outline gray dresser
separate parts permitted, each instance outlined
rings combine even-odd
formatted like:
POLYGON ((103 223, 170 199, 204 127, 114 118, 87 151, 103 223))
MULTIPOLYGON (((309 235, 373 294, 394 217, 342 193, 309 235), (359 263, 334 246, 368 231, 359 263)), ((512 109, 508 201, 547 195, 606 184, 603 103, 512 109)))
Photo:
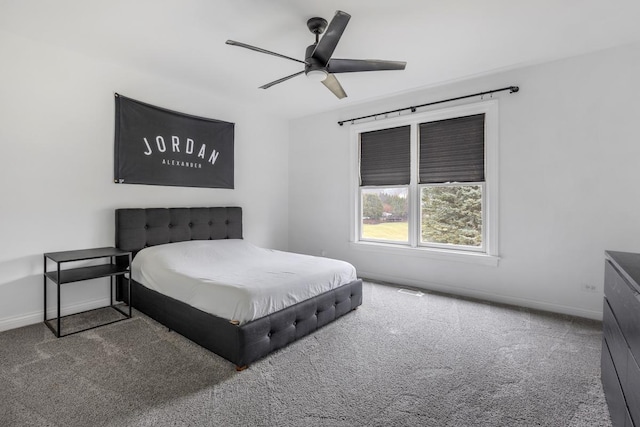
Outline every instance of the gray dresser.
POLYGON ((640 427, 640 258, 640 254, 621 252, 605 251, 605 276, 603 318, 603 335, 601 365, 601 374, 603 386, 613 426, 640 427))

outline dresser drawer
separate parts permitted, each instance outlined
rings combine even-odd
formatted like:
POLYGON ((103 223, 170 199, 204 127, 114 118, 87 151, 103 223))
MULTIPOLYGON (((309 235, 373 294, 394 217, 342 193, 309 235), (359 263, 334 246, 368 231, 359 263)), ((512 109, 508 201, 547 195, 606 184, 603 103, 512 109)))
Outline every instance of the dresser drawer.
POLYGON ((640 426, 640 368, 637 363, 637 360, 630 352, 627 358, 626 377, 626 385, 622 387, 624 393, 632 420, 633 420, 636 426, 640 426))
POLYGON ((616 319, 622 333, 632 353, 640 357, 640 296, 626 281, 608 260, 605 265, 605 296, 616 319))
POLYGON ((605 296, 603 307, 603 336, 609 350, 610 355, 617 372, 623 390, 625 389, 627 376, 626 374, 627 360, 629 353, 629 349, 620 329, 606 297, 605 296))
POLYGON ((611 420, 614 427, 626 427, 628 422, 627 409, 624 395, 620 386, 617 374, 615 369, 605 339, 602 343, 601 370, 601 378, 606 400, 609 410, 611 420))

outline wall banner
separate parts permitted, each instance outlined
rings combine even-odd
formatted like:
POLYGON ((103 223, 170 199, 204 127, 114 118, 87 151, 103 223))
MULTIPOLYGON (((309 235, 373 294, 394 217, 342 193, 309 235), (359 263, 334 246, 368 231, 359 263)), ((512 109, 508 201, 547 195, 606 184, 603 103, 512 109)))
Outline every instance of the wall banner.
POLYGON ((154 106, 115 94, 115 140, 114 179, 116 183, 195 187, 224 188, 234 189, 234 123, 188 115, 154 106))

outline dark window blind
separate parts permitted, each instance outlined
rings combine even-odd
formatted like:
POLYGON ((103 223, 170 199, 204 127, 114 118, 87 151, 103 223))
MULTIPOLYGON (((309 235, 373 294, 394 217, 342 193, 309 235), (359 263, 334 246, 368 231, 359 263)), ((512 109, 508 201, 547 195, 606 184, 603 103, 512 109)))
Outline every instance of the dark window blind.
POLYGON ((484 132, 485 114, 474 115, 420 124, 419 153, 419 173, 420 183, 473 182, 481 182, 485 181, 484 148, 484 132))
POLYGON ((387 185, 408 185, 410 181, 410 125, 393 128, 361 133, 360 138, 360 184, 364 186, 387 185))

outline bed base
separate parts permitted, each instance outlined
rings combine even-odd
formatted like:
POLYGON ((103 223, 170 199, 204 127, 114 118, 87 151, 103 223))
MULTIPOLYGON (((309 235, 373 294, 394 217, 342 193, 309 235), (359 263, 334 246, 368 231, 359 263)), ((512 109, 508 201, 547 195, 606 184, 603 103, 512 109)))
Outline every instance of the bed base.
POLYGON ((202 311, 182 302, 145 287, 136 281, 132 281, 132 303, 133 307, 172 330, 178 333, 235 364, 238 371, 244 370, 249 364, 303 337, 357 308, 362 302, 362 281, 358 279, 352 282, 267 316, 242 325, 236 325, 227 320, 202 311))

